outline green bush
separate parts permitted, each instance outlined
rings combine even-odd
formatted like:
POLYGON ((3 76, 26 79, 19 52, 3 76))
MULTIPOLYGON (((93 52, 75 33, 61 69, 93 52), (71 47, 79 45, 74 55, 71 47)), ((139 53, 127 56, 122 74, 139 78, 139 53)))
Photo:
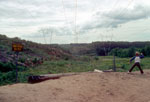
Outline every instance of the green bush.
POLYGON ((150 56, 150 46, 145 46, 144 50, 145 48, 145 52, 146 56, 150 56))
POLYGON ((18 60, 20 61, 18 62, 25 63, 26 58, 25 60, 25 58, 22 58, 18 60))
POLYGON ((9 71, 11 72, 3 73, 0 72, 0 85, 4 85, 14 83, 16 79, 16 72, 14 71, 9 71))
POLYGON ((97 56, 93 58, 96 60, 99 60, 99 57, 97 56))
POLYGON ((22 72, 24 73, 20 72, 18 74, 18 81, 22 83, 27 82, 29 76, 33 75, 32 74, 28 73, 26 73, 22 72))
POLYGON ((65 57, 64 60, 68 61, 69 59, 69 57, 65 57))
POLYGON ((0 72, 8 72, 14 70, 15 66, 14 64, 10 63, 4 63, 0 62, 0 72))
MULTIPOLYGON (((0 72, 7 72, 16 70, 16 65, 15 65, 12 63, 11 62, 5 63, 0 62, 0 72)), ((19 71, 25 71, 27 69, 23 66, 17 66, 19 71)))
MULTIPOLYGON (((0 85, 3 85, 16 83, 16 71, 9 71, 11 72, 4 73, 0 72, 0 85)), ((18 82, 27 82, 28 77, 32 74, 28 73, 26 73, 18 72, 18 82)))
POLYGON ((18 66, 18 71, 22 71, 20 72, 25 71, 28 69, 26 67, 22 66, 18 66))
POLYGON ((91 58, 87 56, 82 56, 81 59, 82 61, 86 61, 87 62, 91 60, 91 58))
POLYGON ((37 60, 39 59, 35 58, 31 61, 35 64, 39 61, 37 60))
POLYGON ((135 49, 136 48, 132 47, 128 49, 128 57, 131 57, 135 55, 135 49))

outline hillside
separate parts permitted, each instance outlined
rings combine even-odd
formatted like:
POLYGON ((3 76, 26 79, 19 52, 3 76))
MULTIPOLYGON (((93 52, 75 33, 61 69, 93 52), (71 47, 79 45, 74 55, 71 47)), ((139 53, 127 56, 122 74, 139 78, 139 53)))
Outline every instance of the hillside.
POLYGON ((78 75, 63 77, 59 79, 54 80, 50 80, 36 84, 18 84, 3 86, 0 87, 0 102, 11 102, 13 99, 13 102, 150 102, 150 81, 149 83, 150 77, 150 70, 145 70, 145 74, 143 75, 142 76, 139 72, 135 72, 132 74, 128 74, 124 72, 115 72, 95 73, 83 73, 78 75))
POLYGON ((40 44, 29 41, 21 40, 22 39, 15 37, 17 38, 8 38, 8 37, 4 35, 0 35, 0 62, 14 62, 15 53, 12 50, 12 43, 17 42, 22 43, 24 46, 24 51, 19 53, 19 59, 20 63, 26 63, 24 62, 28 60, 27 59, 30 61, 37 60, 47 60, 60 59, 71 58, 71 54, 67 51, 64 50, 57 45, 40 44))

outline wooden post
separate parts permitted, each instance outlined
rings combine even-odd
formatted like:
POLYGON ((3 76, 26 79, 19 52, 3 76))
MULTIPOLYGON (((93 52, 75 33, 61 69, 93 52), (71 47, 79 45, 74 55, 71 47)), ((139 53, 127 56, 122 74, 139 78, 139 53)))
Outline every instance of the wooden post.
POLYGON ((116 72, 116 66, 115 55, 113 55, 113 71, 116 72))

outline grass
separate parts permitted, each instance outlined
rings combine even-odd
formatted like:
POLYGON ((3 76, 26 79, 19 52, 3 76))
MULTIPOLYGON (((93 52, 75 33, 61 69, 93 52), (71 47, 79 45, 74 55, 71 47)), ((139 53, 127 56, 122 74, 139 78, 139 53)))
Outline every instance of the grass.
MULTIPOLYGON (((113 68, 113 57, 111 56, 101 56, 98 58, 84 56, 77 60, 63 60, 51 61, 47 61, 45 62, 41 65, 33 68, 29 68, 27 71, 23 72, 24 73, 33 75, 50 74, 60 73, 75 72, 82 72, 93 71, 95 69, 104 70, 108 70, 113 68)), ((124 72, 124 71, 128 71, 130 67, 131 67, 134 62, 130 64, 129 62, 130 58, 120 58, 116 57, 116 65, 117 71, 124 72)), ((143 69, 149 69, 149 62, 150 58, 148 57, 146 58, 145 58, 141 61, 141 65, 143 69)), ((137 68, 135 68, 134 71, 139 69, 137 68)))
MULTIPOLYGON (((19 82, 27 82, 27 80, 28 76, 33 75, 51 74, 61 73, 76 72, 83 72, 94 71, 94 69, 104 70, 108 70, 113 68, 113 56, 107 56, 93 57, 83 56, 76 60, 60 60, 46 61, 42 64, 33 68, 28 68, 27 70, 20 72, 19 73, 19 82)), ((118 72, 127 72, 133 64, 134 62, 130 64, 129 62, 130 58, 120 58, 116 57, 116 68, 118 72)), ((141 67, 144 69, 149 69, 150 63, 149 64, 150 57, 147 57, 141 60, 141 67)), ((134 68, 133 72, 134 71, 140 70, 138 68, 134 68)), ((7 83, 10 84, 11 82, 7 83)))

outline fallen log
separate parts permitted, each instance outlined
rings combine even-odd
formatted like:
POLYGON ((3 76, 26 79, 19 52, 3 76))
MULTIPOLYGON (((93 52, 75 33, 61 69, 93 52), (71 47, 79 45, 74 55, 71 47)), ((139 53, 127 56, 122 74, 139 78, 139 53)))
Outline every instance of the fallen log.
POLYGON ((59 79, 61 77, 69 76, 82 74, 87 73, 93 73, 91 72, 77 72, 75 73, 66 73, 52 74, 47 74, 36 76, 29 76, 28 79, 28 83, 33 83, 31 84, 35 83, 38 83, 46 80, 50 80, 59 79))
POLYGON ((75 75, 78 73, 61 73, 59 74, 48 74, 36 76, 29 76, 28 79, 28 83, 38 83, 46 80, 50 80, 53 79, 51 80, 57 79, 61 78, 59 77, 68 76, 75 75))
POLYGON ((61 77, 59 76, 50 76, 52 77, 48 76, 50 77, 46 76, 29 76, 28 79, 28 83, 37 83, 47 80, 54 79, 52 80, 56 79, 59 79, 61 77))

